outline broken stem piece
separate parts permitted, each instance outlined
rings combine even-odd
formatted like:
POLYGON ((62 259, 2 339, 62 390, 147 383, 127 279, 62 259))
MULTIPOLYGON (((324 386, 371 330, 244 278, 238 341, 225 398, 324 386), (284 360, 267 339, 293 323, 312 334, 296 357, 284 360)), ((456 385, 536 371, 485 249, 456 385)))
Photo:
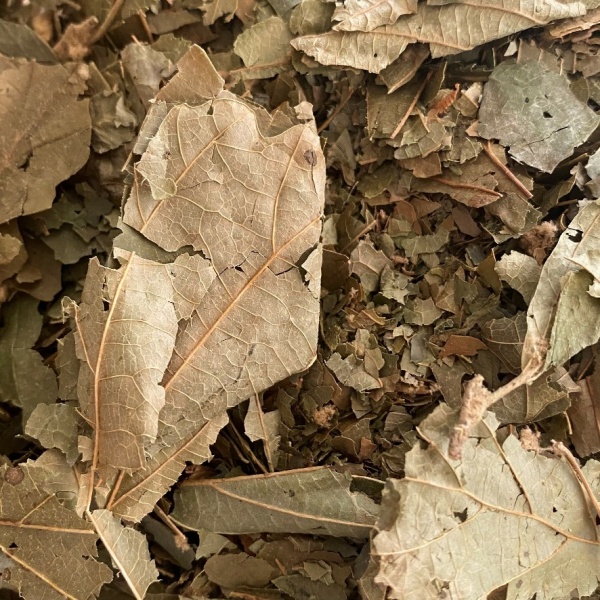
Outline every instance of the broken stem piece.
POLYGON ((536 356, 526 366, 520 374, 502 387, 493 392, 486 388, 483 377, 478 374, 466 384, 459 419, 451 434, 448 450, 449 457, 458 461, 462 456, 462 449, 473 426, 480 422, 487 409, 492 405, 523 385, 532 384, 542 372, 544 363, 543 356, 536 356))

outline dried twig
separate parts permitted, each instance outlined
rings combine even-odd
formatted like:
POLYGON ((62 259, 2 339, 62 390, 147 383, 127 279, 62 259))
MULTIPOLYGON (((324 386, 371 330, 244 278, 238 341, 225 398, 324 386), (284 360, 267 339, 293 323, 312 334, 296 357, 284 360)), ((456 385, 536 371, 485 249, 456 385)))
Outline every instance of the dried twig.
POLYGON ((510 169, 499 160, 492 150, 490 141, 488 141, 482 145, 486 154, 492 163, 499 168, 502 172, 513 184, 526 199, 530 199, 534 196, 513 173, 510 169))

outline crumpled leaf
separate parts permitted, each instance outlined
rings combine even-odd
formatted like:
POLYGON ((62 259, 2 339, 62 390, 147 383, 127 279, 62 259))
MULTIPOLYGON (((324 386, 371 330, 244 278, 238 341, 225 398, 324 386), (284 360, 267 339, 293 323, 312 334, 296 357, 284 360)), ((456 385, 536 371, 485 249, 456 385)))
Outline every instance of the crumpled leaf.
POLYGON ((571 92, 569 82, 565 77, 547 70, 538 62, 515 64, 507 62, 496 67, 485 87, 479 114, 478 132, 482 137, 499 139, 501 144, 508 146, 510 154, 519 161, 549 173, 563 160, 572 154, 573 148, 585 142, 599 124, 600 118, 571 92))
POLYGON ((104 545, 111 557, 114 566, 120 572, 134 596, 138 600, 143 600, 150 584, 158 579, 158 571, 150 557, 147 542, 143 534, 131 528, 124 527, 116 517, 108 510, 97 510, 87 514, 90 520, 104 545))
POLYGON ((175 495, 175 508, 171 516, 177 522, 191 529, 205 529, 219 533, 236 534, 260 532, 283 533, 297 533, 354 537, 363 538, 368 537, 378 512, 378 507, 367 495, 351 490, 352 479, 327 468, 316 467, 307 469, 265 475, 204 480, 189 483, 178 490, 175 495))
MULTIPOLYGON (((383 530, 374 538, 374 553, 380 557, 381 567, 377 581, 391 586, 391 598, 438 600, 441 585, 449 597, 465 600, 478 600, 507 584, 507 600, 527 600, 535 595, 538 600, 551 600, 568 597, 575 588, 582 597, 596 589, 600 553, 595 520, 577 479, 567 462, 524 450, 516 436, 509 435, 502 444, 496 438, 497 421, 490 413, 474 429, 464 448, 462 462, 447 458, 448 436, 458 416, 442 405, 418 427, 424 438, 431 443, 425 450, 417 444, 407 455, 405 480, 389 480, 384 495, 380 525, 383 530)), ((584 468, 594 475, 589 484, 597 488, 598 463, 592 461, 584 468)))
POLYGON ((344 4, 337 7, 333 15, 333 20, 341 22, 335 28, 342 30, 351 30, 370 31, 382 25, 393 25, 400 16, 415 13, 417 9, 417 0, 345 0, 344 4))
POLYGON ((38 311, 38 302, 32 298, 19 296, 4 307, 3 315, 5 326, 0 332, 0 397, 2 401, 10 403, 23 409, 24 422, 39 403, 54 403, 58 396, 56 376, 50 367, 43 364, 42 357, 32 348, 37 341, 41 331, 43 318, 38 311))
POLYGON ((0 466, 0 550, 13 561, 10 571, 10 582, 19 589, 23 597, 52 600, 96 598, 102 585, 112 580, 112 573, 109 567, 93 559, 97 556, 96 544, 98 537, 91 524, 61 505, 57 498, 44 490, 40 472, 34 468, 36 463, 29 461, 16 467, 0 466))
POLYGON ((83 416, 94 427, 94 467, 99 466, 111 466, 122 469, 138 469, 146 465, 145 449, 156 437, 158 425, 158 414, 164 403, 164 389, 159 385, 172 353, 177 331, 177 321, 173 304, 173 290, 168 272, 163 266, 133 255, 125 266, 118 271, 102 268, 96 258, 90 262, 80 305, 71 307, 76 335, 77 354, 81 362, 78 384, 78 395, 83 416))
POLYGON ((272 77, 279 72, 290 62, 292 50, 290 43, 293 36, 287 25, 281 18, 275 16, 254 25, 239 35, 234 42, 234 52, 243 60, 245 67, 239 71, 243 79, 255 79, 272 77))
POLYGON ((78 441, 78 429, 81 419, 75 406, 67 404, 38 404, 27 421, 25 428, 25 434, 35 438, 46 448, 57 448, 63 451, 69 464, 73 465, 79 456, 78 441))
POLYGON ((530 256, 516 251, 512 251, 501 258, 495 265, 495 269, 500 279, 508 283, 508 285, 520 293, 525 301, 529 304, 532 299, 540 277, 542 269, 534 258, 530 256))
POLYGON ((351 272, 359 276, 363 289, 368 293, 374 292, 378 288, 381 275, 384 269, 392 266, 392 261, 380 250, 376 250, 372 243, 368 241, 361 240, 357 246, 352 252, 350 257, 351 265, 351 272))
MULTIPOLYGON (((538 351, 550 341, 545 361, 545 368, 555 365, 561 365, 583 346, 577 338, 582 328, 588 328, 594 332, 598 331, 596 310, 578 314, 576 327, 569 329, 573 323, 559 322, 556 316, 563 289, 569 274, 585 270, 596 280, 600 280, 600 251, 598 247, 600 235, 600 201, 585 203, 566 229, 561 235, 554 249, 544 264, 536 290, 528 309, 528 329, 524 345, 522 363, 524 367, 538 351), (561 338, 554 330, 556 326, 564 332, 561 338)), ((569 310, 568 298, 566 295, 561 311, 569 310)), ((583 343, 589 342, 588 337, 583 343)))
POLYGON ((14 61, 0 57, 0 89, 2 96, 0 104, 0 118, 6 126, 0 139, 0 154, 3 158, 0 164, 0 224, 16 217, 49 209, 55 196, 55 189, 58 184, 79 170, 88 160, 91 129, 88 101, 78 99, 85 89, 84 79, 77 70, 77 65, 63 65, 44 66, 37 63, 20 60, 14 61))
POLYGON ((365 369, 365 361, 352 354, 344 359, 336 351, 329 359, 326 363, 328 368, 335 373, 338 380, 345 385, 352 387, 358 391, 362 392, 383 387, 380 379, 376 377, 365 369))
POLYGON ((528 28, 546 24, 555 20, 584 15, 586 10, 582 2, 563 3, 557 0, 472 0, 466 4, 462 2, 445 6, 434 6, 420 2, 416 14, 400 18, 394 25, 381 26, 367 33, 360 31, 339 31, 346 28, 346 22, 335 25, 338 30, 320 34, 303 36, 292 41, 293 46, 325 65, 340 65, 363 69, 376 73, 389 65, 413 42, 428 43, 433 58, 463 52, 495 39, 501 38, 528 28))

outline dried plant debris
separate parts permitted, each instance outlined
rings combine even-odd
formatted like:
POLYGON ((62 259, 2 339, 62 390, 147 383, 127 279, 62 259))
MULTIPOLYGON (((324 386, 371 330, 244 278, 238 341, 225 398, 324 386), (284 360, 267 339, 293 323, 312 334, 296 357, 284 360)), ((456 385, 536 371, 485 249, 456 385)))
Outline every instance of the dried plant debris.
POLYGON ((175 0, 53 1, 4 2, 0 17, 0 596, 12 599, 103 599, 248 598, 267 600, 424 598, 554 600, 597 597, 600 581, 598 554, 600 413, 600 184, 600 4, 595 0, 175 0))

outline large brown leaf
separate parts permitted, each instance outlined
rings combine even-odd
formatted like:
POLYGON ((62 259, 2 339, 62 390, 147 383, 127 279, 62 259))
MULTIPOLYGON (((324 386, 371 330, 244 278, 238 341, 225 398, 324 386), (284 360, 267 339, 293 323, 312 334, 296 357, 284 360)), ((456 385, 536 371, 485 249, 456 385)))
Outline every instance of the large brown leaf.
POLYGON ((84 416, 94 429, 92 472, 98 466, 110 466, 128 470, 137 469, 145 465, 145 447, 157 437, 158 414, 164 403, 164 390, 159 384, 171 355, 177 330, 177 320, 173 303, 173 291, 168 274, 164 266, 133 255, 128 263, 118 271, 101 267, 97 260, 91 260, 80 306, 73 307, 73 318, 76 331, 77 354, 81 361, 78 384, 79 401, 84 416))
MULTIPOLYGON (((207 460, 208 448, 225 422, 224 411, 312 364, 316 351, 318 322, 321 249, 318 245, 324 196, 324 160, 313 124, 293 125, 291 116, 274 125, 268 113, 223 91, 216 99, 194 106, 179 103, 166 107, 166 114, 136 168, 133 190, 125 206, 124 222, 155 244, 171 253, 189 245, 205 257, 216 275, 180 326, 173 355, 162 383, 166 392, 166 404, 161 412, 157 444, 149 450, 152 458, 143 471, 122 477, 107 507, 128 518, 140 519, 177 478, 186 460, 207 460), (267 136, 266 129, 282 133, 267 136)), ((200 61, 205 59, 193 50, 200 61)))
POLYGON ((487 42, 530 28, 546 24, 554 20, 582 15, 586 13, 585 5, 581 2, 562 3, 556 0, 471 0, 442 6, 434 6, 420 3, 416 14, 402 17, 393 25, 384 25, 366 33, 363 24, 347 19, 334 26, 336 30, 323 34, 302 36, 293 41, 293 46, 326 65, 343 65, 378 72, 393 62, 404 50, 408 44, 419 42, 428 44, 434 58, 466 51, 487 42))
MULTIPOLYGON (((595 515, 577 476, 567 462, 523 449, 518 439, 511 435, 499 440, 496 434, 497 422, 490 412, 476 427, 466 443, 462 461, 447 458, 448 436, 459 417, 443 404, 419 426, 419 431, 429 443, 427 449, 417 445, 406 456, 406 477, 401 480, 389 480, 382 505, 380 531, 374 539, 374 553, 380 557, 381 565, 377 581, 391 586, 389 597, 405 600, 432 600, 444 597, 465 600, 480 600, 501 586, 507 586, 505 597, 511 600, 551 600, 568 597, 575 588, 584 597, 598 586, 600 547, 595 515)), ((597 494, 599 462, 589 461, 584 469, 593 491, 597 494)))

